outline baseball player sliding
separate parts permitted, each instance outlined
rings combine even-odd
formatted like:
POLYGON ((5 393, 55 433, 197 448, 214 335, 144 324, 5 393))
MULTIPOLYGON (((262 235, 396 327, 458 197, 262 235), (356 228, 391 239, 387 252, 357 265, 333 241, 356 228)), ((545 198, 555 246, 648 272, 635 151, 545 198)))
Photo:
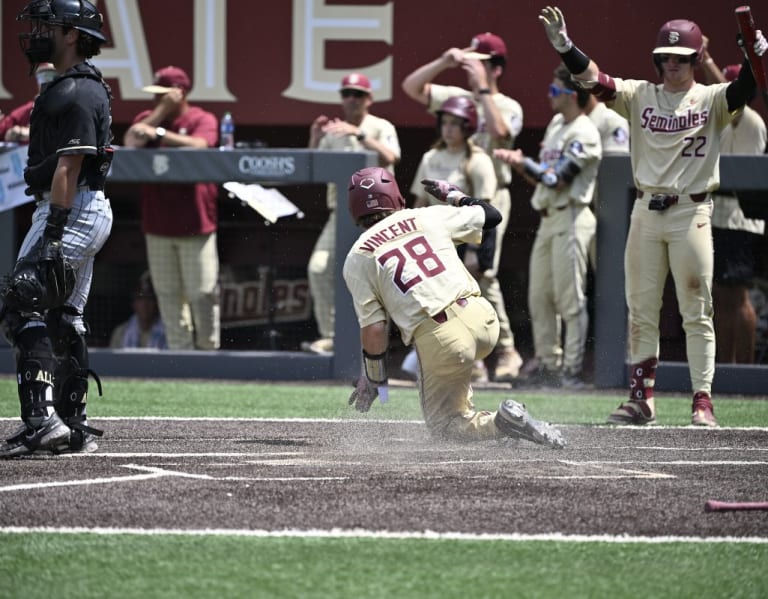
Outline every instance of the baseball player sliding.
POLYGON ((504 437, 520 438, 559 449, 565 445, 561 433, 554 427, 531 417, 522 404, 510 399, 502 402, 497 412, 476 411, 472 403, 471 373, 474 361, 485 357, 493 350, 499 335, 499 321, 493 306, 481 296, 478 284, 464 266, 456 251, 457 243, 480 243, 483 230, 491 230, 501 222, 501 213, 489 203, 469 197, 455 186, 445 181, 426 179, 422 181, 428 193, 446 204, 405 210, 405 202, 392 174, 379 166, 356 171, 350 179, 348 204, 352 218, 364 230, 346 257, 342 273, 353 299, 360 326, 363 352, 363 371, 350 398, 357 410, 367 412, 377 396, 386 397, 387 374, 388 318, 398 326, 404 343, 414 345, 418 355, 420 400, 427 427, 434 437, 465 441, 479 441, 504 437))
MULTIPOLYGON (((642 425, 656 421, 653 389, 659 353, 659 317, 667 272, 672 273, 686 337, 686 348, 693 393, 692 424, 717 427, 711 396, 715 357, 715 338, 712 314, 712 284, 713 254, 710 193, 719 187, 720 131, 730 122, 733 113, 742 109, 756 85, 748 60, 737 79, 730 84, 702 85, 694 80, 694 68, 702 50, 702 34, 697 24, 688 20, 670 20, 659 29, 652 58, 663 83, 615 78, 605 73, 570 40, 562 11, 556 7, 545 7, 538 16, 549 39, 576 80, 629 121, 632 142, 630 152, 637 197, 633 208, 625 253, 625 290, 629 313, 630 359, 630 401, 620 405, 608 418, 609 423, 642 425)), ((768 43, 758 30, 753 50, 761 57, 768 48, 768 43)))

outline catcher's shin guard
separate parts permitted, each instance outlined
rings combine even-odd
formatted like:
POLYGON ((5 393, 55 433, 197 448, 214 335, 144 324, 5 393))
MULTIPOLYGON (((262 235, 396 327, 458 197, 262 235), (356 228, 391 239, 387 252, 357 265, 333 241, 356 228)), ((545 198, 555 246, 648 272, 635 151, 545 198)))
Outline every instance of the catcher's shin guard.
POLYGON ((15 336, 15 343, 14 347, 16 360, 18 391, 20 402, 22 420, 31 428, 36 429, 54 412, 53 387, 53 373, 55 366, 55 361, 51 344, 45 324, 41 321, 31 320, 15 336))
POLYGON ((94 377, 100 396, 102 393, 101 380, 89 367, 88 351, 84 335, 80 334, 71 324, 59 318, 55 325, 50 322, 56 357, 56 366, 54 374, 54 398, 56 410, 64 421, 72 430, 71 442, 76 444, 88 434, 102 436, 103 431, 88 426, 86 412, 89 382, 89 375, 94 377))

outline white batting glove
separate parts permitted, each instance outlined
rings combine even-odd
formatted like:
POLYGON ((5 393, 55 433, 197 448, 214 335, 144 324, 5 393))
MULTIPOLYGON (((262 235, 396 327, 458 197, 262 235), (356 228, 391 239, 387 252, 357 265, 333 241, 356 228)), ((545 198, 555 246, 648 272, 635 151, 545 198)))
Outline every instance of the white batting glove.
POLYGON ((753 48, 758 57, 762 57, 768 50, 768 41, 763 34, 761 30, 757 30, 755 42, 753 48))
POLYGON ((568 36, 564 16, 561 10, 557 7, 552 7, 548 6, 542 10, 538 18, 544 26, 549 41, 558 53, 565 53, 573 47, 573 43, 568 36))
POLYGON ((460 200, 468 195, 455 185, 444 180, 424 179, 420 182, 425 186, 425 191, 440 201, 457 206, 460 200))

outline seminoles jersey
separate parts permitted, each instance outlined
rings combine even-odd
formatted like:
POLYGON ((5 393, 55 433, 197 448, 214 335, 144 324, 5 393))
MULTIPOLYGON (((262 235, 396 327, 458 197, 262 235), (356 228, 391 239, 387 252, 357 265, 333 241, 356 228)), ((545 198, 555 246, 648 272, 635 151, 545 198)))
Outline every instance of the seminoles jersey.
POLYGON ((543 166, 556 169, 560 162, 566 160, 576 163, 581 169, 570 184, 559 188, 551 188, 539 183, 531 199, 531 204, 535 210, 562 208, 570 204, 579 205, 588 205, 592 200, 596 177, 602 153, 599 132, 590 119, 582 113, 570 122, 566 123, 562 114, 556 114, 549 123, 543 138, 539 155, 539 161, 543 166))
MULTIPOLYGON (((460 87, 432 84, 430 88, 430 101, 428 109, 432 113, 436 112, 445 101, 452 97, 457 96, 470 97, 475 103, 478 114, 478 130, 470 139, 491 157, 494 149, 500 148, 509 149, 513 147, 515 139, 522 129, 523 123, 523 109, 517 101, 501 93, 493 94, 493 100, 510 133, 509 137, 505 139, 495 139, 488 133, 485 119, 482 104, 476 101, 471 91, 460 87)), ((500 160, 493 159, 499 186, 508 186, 511 182, 512 178, 510 165, 500 160)))
POLYGON ((411 194, 426 201, 431 205, 441 203, 437 199, 427 193, 420 181, 427 178, 449 181, 470 196, 491 201, 496 193, 497 185, 497 179, 491 158, 481 149, 474 146, 469 159, 463 150, 459 152, 450 152, 446 149, 431 149, 423 155, 410 189, 411 194))
MULTIPOLYGON (((402 154, 397 133, 395 127, 390 121, 367 113, 358 128, 367 136, 380 142, 393 152, 398 160, 402 154)), ((353 135, 340 136, 327 134, 320 139, 318 150, 357 152, 368 151, 359 140, 353 135)), ((327 206, 329 210, 335 210, 337 203, 336 185, 330 182, 327 186, 327 206)), ((394 164, 380 162, 379 166, 394 174, 394 164)))
POLYGON ((597 128, 600 134, 603 156, 610 154, 625 154, 629 153, 629 124, 626 119, 613 110, 609 109, 603 102, 598 102, 590 112, 588 116, 593 123, 597 128))
POLYGON ((466 269, 456 251, 456 246, 462 242, 480 244, 486 212, 479 206, 456 207, 440 205, 416 209, 405 209, 394 213, 362 233, 349 252, 344 263, 343 275, 354 301, 355 310, 361 328, 386 320, 388 315, 400 329, 403 342, 409 344, 416 328, 420 323, 443 310, 459 298, 480 294, 478 284, 466 269))
POLYGON ((732 120, 727 108, 726 91, 728 84, 703 85, 696 83, 689 90, 674 93, 663 90, 663 85, 639 80, 625 80, 615 78, 617 97, 608 105, 630 121, 631 148, 630 152, 636 189, 652 193, 695 194, 716 190, 719 186, 720 131, 732 120))
MULTIPOLYGON (((761 116, 749 106, 745 106, 738 123, 734 121, 721 132, 721 151, 722 155, 737 154, 744 154, 759 155, 764 153, 767 137, 766 125, 761 116)), ((765 222, 759 219, 746 218, 735 195, 714 195, 714 200, 712 218, 712 226, 718 228, 744 231, 760 235, 764 234, 765 222)))

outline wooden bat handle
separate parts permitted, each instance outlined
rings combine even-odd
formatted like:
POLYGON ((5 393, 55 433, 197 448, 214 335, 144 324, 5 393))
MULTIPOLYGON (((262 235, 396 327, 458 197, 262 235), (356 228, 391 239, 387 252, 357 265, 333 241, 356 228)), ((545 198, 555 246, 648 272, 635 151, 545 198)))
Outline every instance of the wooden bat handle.
POLYGON ((762 59, 754 52, 754 45, 756 38, 756 31, 750 6, 741 6, 735 9, 735 13, 744 44, 744 48, 747 54, 758 88, 764 92, 768 91, 768 81, 762 59))
POLYGON ((768 510, 768 502, 726 502, 715 500, 709 500, 705 503, 704 512, 736 511, 758 510, 763 511, 768 510))

